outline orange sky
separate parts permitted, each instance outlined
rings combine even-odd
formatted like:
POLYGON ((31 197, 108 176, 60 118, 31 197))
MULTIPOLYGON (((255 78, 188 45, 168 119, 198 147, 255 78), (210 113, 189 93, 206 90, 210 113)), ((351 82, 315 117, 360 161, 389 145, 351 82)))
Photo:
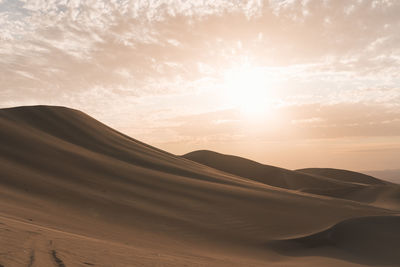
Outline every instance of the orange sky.
POLYGON ((316 167, 332 167, 358 170, 398 168, 400 155, 400 19, 400 0, 355 0, 183 1, 76 0, 72 1, 18 0, 0 0, 0 107, 37 104, 62 105, 79 109, 133 137, 173 153, 182 154, 197 149, 207 149, 244 156, 268 164, 289 168, 316 167))

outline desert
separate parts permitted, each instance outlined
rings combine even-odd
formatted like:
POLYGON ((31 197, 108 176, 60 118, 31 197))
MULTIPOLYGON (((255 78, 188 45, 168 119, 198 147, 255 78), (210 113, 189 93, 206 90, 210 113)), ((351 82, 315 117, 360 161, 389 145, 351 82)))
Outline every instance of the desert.
POLYGON ((5 266, 251 266, 395 266, 399 263, 397 245, 400 241, 399 224, 400 186, 362 174, 340 170, 327 170, 311 169, 292 171, 210 151, 197 151, 181 157, 162 151, 120 133, 79 111, 63 107, 47 106, 28 106, 0 110, 1 163, 1 250, 0 265, 5 266))

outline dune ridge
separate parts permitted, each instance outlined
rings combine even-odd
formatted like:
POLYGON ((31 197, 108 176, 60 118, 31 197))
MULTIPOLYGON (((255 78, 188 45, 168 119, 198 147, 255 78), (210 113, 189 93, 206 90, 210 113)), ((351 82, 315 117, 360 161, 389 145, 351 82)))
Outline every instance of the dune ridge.
MULTIPOLYGON (((189 265, 212 266, 241 266, 263 266, 266 262, 272 266, 309 266, 310 259, 304 258, 300 262, 292 257, 283 255, 265 247, 269 241, 311 235, 346 219, 368 216, 390 216, 398 211, 369 205, 369 203, 305 193, 305 189, 315 184, 325 187, 347 183, 325 177, 319 177, 295 173, 299 180, 294 179, 288 171, 282 184, 291 188, 273 186, 264 182, 213 168, 163 151, 143 143, 116 131, 81 112, 63 107, 45 106, 30 106, 0 110, 0 249, 14 252, 0 254, 0 264, 4 266, 15 266, 28 265, 33 257, 32 266, 46 266, 57 263, 57 258, 67 266, 86 266, 85 262, 102 266, 127 266, 138 265, 151 266, 157 263, 167 263, 171 266, 189 265), (97 256, 90 252, 91 248, 99 249, 105 253, 97 256), (132 253, 141 257, 118 257, 123 253, 132 253)), ((353 266, 346 259, 336 258, 327 259, 316 254, 310 262, 353 266)))

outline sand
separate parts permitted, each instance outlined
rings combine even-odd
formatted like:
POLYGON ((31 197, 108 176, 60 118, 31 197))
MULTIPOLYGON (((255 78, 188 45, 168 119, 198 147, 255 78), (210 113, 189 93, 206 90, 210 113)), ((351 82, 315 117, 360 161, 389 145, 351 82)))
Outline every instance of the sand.
POLYGON ((0 265, 5 266, 354 266, 373 265, 398 266, 400 262, 390 253, 399 247, 398 238, 388 238, 382 231, 390 230, 390 236, 400 237, 398 185, 381 181, 372 184, 369 180, 350 180, 322 173, 310 173, 267 166, 246 160, 239 168, 236 161, 212 159, 216 165, 193 158, 176 156, 145 144, 112 129, 79 111, 61 107, 41 106, 0 109, 0 265), (341 239, 337 243, 323 242, 311 249, 304 249, 304 244, 292 240, 317 235, 329 229, 340 229, 340 234, 354 231, 345 223, 358 218, 367 218, 354 223, 358 226, 370 227, 369 218, 384 218, 369 229, 379 236, 376 246, 371 238, 362 250, 352 250, 351 246, 357 247, 358 238, 350 235, 348 242, 341 239))

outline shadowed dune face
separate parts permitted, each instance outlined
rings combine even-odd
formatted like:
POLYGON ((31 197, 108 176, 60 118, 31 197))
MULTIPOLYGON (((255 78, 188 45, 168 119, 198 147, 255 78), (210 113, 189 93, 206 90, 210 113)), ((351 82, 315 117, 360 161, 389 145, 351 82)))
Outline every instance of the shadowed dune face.
MULTIPOLYGON (((66 233, 90 237, 135 247, 146 247, 164 253, 174 253, 178 251, 193 251, 200 256, 215 251, 229 255, 242 255, 244 261, 256 258, 262 261, 283 260, 274 252, 268 252, 263 244, 271 240, 293 238, 318 232, 345 219, 364 216, 391 215, 393 211, 353 201, 303 193, 307 188, 341 186, 347 183, 329 178, 296 173, 275 167, 268 167, 274 175, 268 176, 277 184, 271 184, 236 173, 232 174, 203 165, 171 154, 142 143, 108 127, 81 112, 61 107, 34 106, 0 110, 0 218, 11 218, 17 221, 29 222, 29 226, 17 227, 15 231, 33 231, 36 225, 66 233)), ((263 169, 256 162, 249 168, 243 167, 245 171, 263 169)), ((73 261, 74 249, 72 245, 68 250, 73 261)), ((63 261, 62 254, 49 255, 63 261)), ((65 235, 57 232, 58 239, 62 241, 65 235)), ((49 249, 55 251, 53 242, 49 249)), ((51 242, 46 238, 42 242, 51 242)), ((0 255, 0 264, 4 263, 0 255)), ((48 236, 57 236, 53 233, 48 236)))
MULTIPOLYGON (((378 216, 376 217, 368 217, 356 218, 343 221, 331 227, 326 230, 315 234, 294 239, 283 240, 275 242, 271 242, 270 245, 282 253, 294 256, 304 256, 322 248, 334 248, 336 251, 335 256, 368 265, 393 266, 397 266, 400 261, 400 256, 398 247, 400 243, 400 216, 378 216)), ((329 253, 324 253, 329 257, 329 253)))

